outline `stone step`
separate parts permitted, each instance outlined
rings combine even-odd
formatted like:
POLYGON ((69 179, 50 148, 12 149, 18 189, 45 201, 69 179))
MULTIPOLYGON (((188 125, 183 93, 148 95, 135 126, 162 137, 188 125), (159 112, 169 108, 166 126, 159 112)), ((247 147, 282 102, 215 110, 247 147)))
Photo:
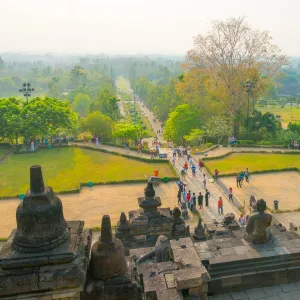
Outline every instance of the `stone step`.
POLYGON ((300 266, 300 257, 293 256, 282 258, 282 256, 274 257, 270 260, 258 260, 254 262, 250 263, 246 261, 240 261, 240 264, 237 264, 231 267, 226 266, 218 267, 211 265, 207 268, 211 277, 218 277, 222 276, 252 272, 256 271, 271 270, 286 269, 292 267, 300 266))

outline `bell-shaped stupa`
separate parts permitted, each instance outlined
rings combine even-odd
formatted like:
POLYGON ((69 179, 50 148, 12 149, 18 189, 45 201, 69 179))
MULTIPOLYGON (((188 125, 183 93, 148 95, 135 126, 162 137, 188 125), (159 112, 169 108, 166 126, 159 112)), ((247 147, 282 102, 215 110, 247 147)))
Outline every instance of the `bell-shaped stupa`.
POLYGON ((98 241, 93 245, 92 249, 90 265, 90 271, 93 276, 98 279, 103 280, 107 280, 115 278, 121 276, 126 273, 127 269, 127 264, 123 245, 121 241, 113 236, 112 233, 110 217, 108 215, 104 215, 102 219, 101 231, 101 235, 98 241))
POLYGON ((55 195, 51 187, 45 187, 42 174, 41 166, 35 165, 30 167, 30 188, 25 195, 24 200, 19 205, 16 212, 17 226, 17 231, 13 241, 13 247, 16 251, 28 253, 34 253, 47 251, 55 248, 61 245, 68 239, 70 235, 67 222, 64 218, 62 203, 60 199, 55 195))

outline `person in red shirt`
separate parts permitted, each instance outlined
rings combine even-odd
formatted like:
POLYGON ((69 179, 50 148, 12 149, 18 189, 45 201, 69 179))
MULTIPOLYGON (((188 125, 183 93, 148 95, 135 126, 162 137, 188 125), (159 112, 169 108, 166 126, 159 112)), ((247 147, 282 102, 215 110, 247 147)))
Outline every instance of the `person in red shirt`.
POLYGON ((158 170, 154 170, 154 177, 158 177, 159 175, 159 171, 158 170))
POLYGON ((223 214, 223 202, 222 197, 219 197, 218 204, 218 212, 220 214, 218 215, 223 214))
POLYGON ((184 165, 185 170, 189 169, 188 168, 188 164, 189 163, 185 162, 184 165))

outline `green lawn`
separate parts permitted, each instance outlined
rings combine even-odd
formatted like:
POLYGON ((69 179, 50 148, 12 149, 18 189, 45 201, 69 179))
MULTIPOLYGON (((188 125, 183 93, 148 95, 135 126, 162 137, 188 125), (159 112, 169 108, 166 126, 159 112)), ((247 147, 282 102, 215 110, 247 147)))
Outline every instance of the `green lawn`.
POLYGON ((205 161, 205 165, 211 174, 213 173, 215 169, 219 169, 220 175, 227 174, 237 173, 244 170, 248 167, 250 172, 268 170, 277 170, 285 168, 296 168, 300 169, 300 155, 284 154, 232 154, 222 159, 211 160, 205 161))
POLYGON ((281 116, 281 120, 283 127, 287 127, 288 123, 291 122, 300 122, 300 107, 288 107, 286 106, 283 108, 282 109, 280 105, 275 105, 277 106, 257 107, 257 109, 263 113, 269 112, 274 114, 275 115, 279 115, 281 116))
POLYGON ((64 190, 77 189, 79 182, 87 182, 91 181, 96 182, 119 181, 126 180, 145 179, 145 175, 147 176, 152 175, 154 169, 160 170, 160 176, 172 177, 174 176, 168 163, 151 163, 141 162, 123 157, 90 150, 75 148, 63 148, 57 149, 53 149, 41 150, 36 153, 24 154, 16 154, 12 155, 0 165, 0 196, 6 196, 24 193, 29 187, 29 169, 31 165, 37 164, 42 166, 45 184, 53 187, 54 191, 58 192, 64 190))

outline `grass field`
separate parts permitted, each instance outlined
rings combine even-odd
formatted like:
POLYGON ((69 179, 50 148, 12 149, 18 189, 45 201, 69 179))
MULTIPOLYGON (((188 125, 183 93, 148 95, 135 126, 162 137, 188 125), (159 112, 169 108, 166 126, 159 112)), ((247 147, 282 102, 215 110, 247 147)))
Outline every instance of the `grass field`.
POLYGON ((219 169, 220 175, 237 173, 244 170, 248 167, 250 172, 268 170, 279 170, 285 168, 296 168, 300 169, 300 155, 284 154, 232 154, 222 159, 210 160, 205 162, 205 165, 211 174, 213 173, 215 169, 219 169))
POLYGON ((154 169, 158 169, 162 177, 170 177, 174 176, 169 165, 162 163, 158 164, 152 163, 141 162, 123 157, 90 150, 74 148, 61 148, 59 149, 49 149, 29 154, 16 154, 12 155, 0 165, 0 196, 8 196, 23 193, 29 188, 29 169, 31 165, 37 164, 42 166, 45 184, 52 186, 56 192, 67 190, 76 189, 80 182, 87 182, 91 181, 96 182, 119 181, 128 180, 143 179, 147 176, 152 175, 154 169))
POLYGON ((274 114, 275 115, 280 115, 281 117, 282 126, 285 128, 286 128, 289 122, 300 122, 300 107, 288 107, 286 106, 283 108, 282 109, 280 105, 275 105, 277 106, 257 107, 257 109, 263 113, 269 112, 274 114))

